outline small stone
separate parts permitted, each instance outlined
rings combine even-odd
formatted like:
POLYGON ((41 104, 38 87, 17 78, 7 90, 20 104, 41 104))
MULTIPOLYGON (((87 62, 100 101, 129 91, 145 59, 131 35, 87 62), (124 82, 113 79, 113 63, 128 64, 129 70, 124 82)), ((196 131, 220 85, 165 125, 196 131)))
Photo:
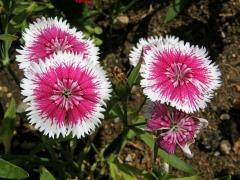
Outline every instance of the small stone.
POLYGON ((134 85, 133 86, 131 90, 131 93, 134 94, 140 93, 138 92, 140 91, 138 86, 134 85))
POLYGON ((114 123, 116 123, 120 122, 120 118, 118 117, 116 118, 114 118, 114 123))
POLYGON ((7 95, 7 99, 8 98, 12 97, 13 94, 10 92, 8 93, 7 93, 6 97, 7 95))
POLYGON ((226 38, 226 36, 224 32, 222 30, 221 34, 222 38, 226 38))
POLYGON ((125 159, 125 161, 130 162, 132 161, 132 158, 130 154, 129 153, 125 159))
POLYGON ((228 155, 226 154, 230 154, 231 149, 231 145, 229 141, 227 140, 222 140, 220 144, 220 150, 223 154, 228 155))
POLYGON ((18 105, 17 106, 16 112, 18 113, 22 113, 25 112, 27 107, 28 107, 26 103, 24 102, 22 102, 18 105))
POLYGON ((222 120, 230 120, 230 115, 226 113, 225 113, 221 115, 220 118, 222 120))
POLYGON ((236 155, 240 155, 240 138, 234 143, 233 150, 236 155))
POLYGON ((219 150, 218 152, 217 150, 215 153, 214 151, 214 156, 219 156, 220 154, 219 150))
POLYGON ((217 111, 218 109, 218 107, 214 105, 211 105, 211 109, 212 107, 213 111, 217 111))
POLYGON ((164 161, 162 168, 162 169, 164 173, 164 174, 168 174, 169 172, 169 164, 165 162, 164 161))
POLYGON ((237 91, 240 92, 240 86, 238 85, 235 86, 237 91))
POLYGON ((115 19, 114 20, 114 27, 115 29, 119 29, 123 28, 127 26, 129 22, 129 20, 128 16, 125 15, 121 15, 119 16, 115 19))
POLYGON ((8 92, 8 88, 6 86, 2 86, 1 89, 2 92, 8 92))

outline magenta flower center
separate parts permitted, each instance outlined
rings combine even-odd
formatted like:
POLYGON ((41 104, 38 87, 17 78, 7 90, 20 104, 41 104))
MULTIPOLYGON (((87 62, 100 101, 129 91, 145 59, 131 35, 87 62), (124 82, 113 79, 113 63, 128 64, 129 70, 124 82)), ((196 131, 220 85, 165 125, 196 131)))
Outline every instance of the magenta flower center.
POLYGON ((65 79, 61 80, 63 81, 58 80, 56 84, 54 85, 54 89, 52 93, 53 94, 51 97, 53 101, 54 99, 55 104, 61 108, 65 108, 67 111, 70 107, 71 110, 74 106, 77 106, 81 100, 82 98, 83 93, 80 87, 77 82, 73 82, 73 80, 65 79))
POLYGON ((177 122, 172 122, 171 124, 171 128, 165 132, 160 135, 159 142, 159 146, 164 149, 168 152, 170 153, 174 153, 175 152, 176 144, 180 144, 178 145, 182 146, 186 145, 189 141, 192 141, 197 130, 199 126, 199 122, 197 119, 190 117, 186 116, 179 119, 178 118, 177 122))
POLYGON ((47 53, 52 54, 50 53, 61 51, 69 50, 73 50, 72 45, 69 43, 67 38, 66 37, 64 38, 57 39, 52 39, 51 41, 47 43, 45 48, 47 53))
POLYGON ((182 63, 174 63, 172 64, 167 68, 165 73, 168 78, 169 78, 172 83, 173 83, 174 87, 179 86, 186 82, 187 81, 189 81, 189 78, 192 77, 191 73, 191 69, 187 67, 188 66, 182 63))

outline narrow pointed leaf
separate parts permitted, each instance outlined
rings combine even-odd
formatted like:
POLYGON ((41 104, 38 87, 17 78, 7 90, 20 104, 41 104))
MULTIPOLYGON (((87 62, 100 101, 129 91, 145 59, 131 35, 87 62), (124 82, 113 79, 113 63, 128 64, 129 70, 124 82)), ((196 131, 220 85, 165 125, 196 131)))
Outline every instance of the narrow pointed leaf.
POLYGON ((185 4, 187 0, 172 0, 172 1, 167 11, 166 16, 164 22, 167 23, 174 19, 182 9, 185 4))
POLYGON ((192 176, 187 177, 175 178, 169 180, 198 180, 199 179, 197 175, 192 176))
POLYGON ((231 180, 231 178, 232 180, 231 175, 226 175, 228 176, 218 177, 220 178, 216 178, 213 180, 231 180))
MULTIPOLYGON (((184 162, 174 155, 171 155, 164 151, 159 148, 158 151, 158 156, 160 156, 166 162, 172 166, 178 169, 188 173, 191 174, 196 174, 196 171, 189 165, 184 162)), ((144 133, 140 135, 140 138, 152 149, 154 149, 154 145, 155 143, 153 137, 147 133, 144 133)))
POLYGON ((18 14, 11 19, 10 23, 13 25, 19 25, 23 23, 27 18, 29 16, 29 12, 26 11, 28 10, 24 10, 18 14))
POLYGON ((5 41, 11 41, 9 42, 17 40, 18 38, 19 37, 14 35, 8 34, 0 34, 0 40, 5 41))
POLYGON ((11 163, 0 158, 0 176, 1 178, 16 179, 23 179, 28 177, 29 176, 27 172, 21 168, 11 163))
POLYGON ((40 180, 55 180, 54 176, 44 167, 41 168, 40 180))
POLYGON ((139 169, 135 167, 131 166, 127 164, 116 162, 115 163, 118 168, 118 169, 122 171, 130 176, 134 177, 139 176, 145 177, 144 178, 144 179, 149 180, 155 179, 155 177, 146 171, 144 170, 139 169))
POLYGON ((12 136, 13 138, 13 133, 15 129, 16 123, 16 104, 14 99, 12 98, 8 106, 8 108, 4 115, 4 117, 2 123, 1 132, 0 130, 1 139, 3 143, 5 150, 5 152, 9 152, 10 151, 12 136))
POLYGON ((134 66, 134 68, 131 72, 128 78, 128 84, 130 88, 133 86, 136 81, 138 77, 141 65, 139 62, 135 68, 134 66))

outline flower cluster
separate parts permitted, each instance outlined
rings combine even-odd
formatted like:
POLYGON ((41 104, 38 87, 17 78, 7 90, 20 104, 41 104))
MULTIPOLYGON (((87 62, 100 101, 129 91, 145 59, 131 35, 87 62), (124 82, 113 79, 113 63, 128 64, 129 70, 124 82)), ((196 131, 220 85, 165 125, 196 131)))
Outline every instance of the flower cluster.
POLYGON ((130 54, 130 62, 134 67, 139 63, 141 55, 143 56, 143 61, 141 65, 140 73, 142 77, 141 84, 144 93, 151 101, 148 106, 146 115, 148 119, 146 130, 151 131, 160 130, 160 135, 158 138, 157 144, 163 149, 170 153, 174 153, 177 144, 180 146, 188 157, 192 157, 189 146, 193 141, 200 128, 206 126, 207 121, 200 118, 193 117, 188 113, 192 113, 204 108, 213 96, 213 92, 220 86, 220 72, 218 68, 209 58, 205 48, 191 45, 182 41, 175 37, 171 36, 161 37, 151 37, 147 39, 140 39, 139 43, 132 50, 130 54))
MULTIPOLYGON (((45 18, 43 17, 30 24, 23 34, 23 38, 25 44, 18 52, 16 59, 19 63, 19 67, 24 70, 25 77, 22 81, 21 85, 22 89, 22 95, 26 97, 24 100, 28 105, 28 118, 31 124, 50 137, 66 136, 70 134, 79 138, 91 133, 100 123, 100 121, 103 117, 104 107, 109 99, 111 91, 111 85, 105 72, 98 61, 98 57, 99 49, 94 45, 93 41, 85 38, 82 32, 78 31, 61 18, 45 18)), ((149 99, 147 104, 145 113, 148 120, 145 130, 150 131, 160 131, 157 142, 159 147, 170 153, 174 153, 178 144, 188 157, 192 157, 189 147, 202 127, 207 127, 207 120, 190 115, 190 114, 205 108, 212 97, 214 92, 220 85, 220 72, 218 68, 209 58, 205 48, 191 45, 173 36, 160 37, 141 38, 138 44, 132 50, 130 54, 130 62, 134 67, 141 62, 140 74, 142 77, 141 84, 144 93, 149 99)))
POLYGON ((45 18, 43 17, 30 24, 23 34, 23 38, 25 45, 18 52, 16 59, 19 63, 19 67, 24 70, 25 77, 22 81, 21 85, 22 89, 22 95, 26 97, 24 100, 28 105, 28 118, 31 124, 50 137, 58 137, 61 135, 64 137, 70 134, 79 138, 91 133, 100 123, 100 119, 103 119, 104 106, 107 104, 104 102, 110 98, 111 89, 111 85, 107 77, 105 72, 98 62, 98 49, 91 40, 85 39, 82 33, 75 28, 71 28, 67 22, 57 18, 45 18))

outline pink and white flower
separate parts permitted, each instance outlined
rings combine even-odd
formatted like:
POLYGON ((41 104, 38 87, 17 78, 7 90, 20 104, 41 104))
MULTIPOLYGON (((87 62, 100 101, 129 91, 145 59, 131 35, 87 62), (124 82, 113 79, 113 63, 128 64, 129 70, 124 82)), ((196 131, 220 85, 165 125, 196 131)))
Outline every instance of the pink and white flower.
POLYGON ((186 156, 190 158, 193 156, 191 152, 189 147, 194 141, 194 139, 199 132, 202 127, 206 127, 208 125, 208 121, 204 119, 194 117, 185 113, 174 108, 170 111, 167 106, 158 102, 148 102, 147 106, 146 115, 148 119, 147 125, 145 130, 149 131, 153 131, 162 130, 157 140, 157 143, 160 148, 172 154, 175 153, 177 144, 182 149, 186 156))
POLYGON ((145 55, 145 64, 142 65, 142 79, 141 84, 144 89, 144 93, 153 101, 159 101, 162 103, 167 103, 174 107, 187 113, 190 113, 205 108, 212 97, 214 92, 220 85, 220 72, 217 66, 210 61, 205 48, 200 48, 197 46, 192 46, 188 43, 184 43, 183 41, 179 41, 177 44, 168 43, 160 43, 145 55))
POLYGON ((29 70, 25 74, 26 78, 23 79, 21 84, 22 90, 22 95, 26 97, 24 100, 28 106, 27 111, 29 111, 28 118, 31 124, 35 125, 35 127, 50 137, 59 137, 60 133, 64 137, 71 133, 78 138, 84 137, 86 134, 90 134, 100 123, 103 117, 104 107, 107 104, 104 102, 110 98, 111 89, 111 84, 106 76, 106 72, 100 67, 99 63, 94 64, 89 61, 83 60, 83 55, 74 55, 70 53, 65 53, 59 52, 48 58, 46 58, 45 61, 39 60, 39 63, 33 62, 29 70))
POLYGON ((143 51, 143 57, 150 51, 160 43, 167 44, 174 44, 178 43, 179 39, 173 36, 167 36, 164 38, 161 36, 153 36, 146 39, 144 38, 140 38, 140 39, 136 46, 134 46, 130 52, 129 56, 129 60, 131 65, 136 66, 139 62, 143 51))
POLYGON ((47 18, 43 17, 38 19, 28 26, 23 34, 23 39, 25 42, 25 46, 18 50, 19 55, 16 56, 16 61, 20 62, 20 68, 24 69, 29 67, 32 61, 37 62, 41 59, 41 60, 45 61, 45 59, 49 58, 55 53, 62 51, 71 52, 75 54, 83 54, 84 59, 90 59, 94 62, 97 62, 99 49, 95 46, 92 40, 85 39, 82 32, 76 30, 76 28, 70 28, 69 24, 61 18, 59 20, 57 17, 53 18, 47 18))

